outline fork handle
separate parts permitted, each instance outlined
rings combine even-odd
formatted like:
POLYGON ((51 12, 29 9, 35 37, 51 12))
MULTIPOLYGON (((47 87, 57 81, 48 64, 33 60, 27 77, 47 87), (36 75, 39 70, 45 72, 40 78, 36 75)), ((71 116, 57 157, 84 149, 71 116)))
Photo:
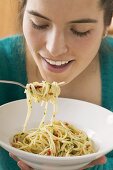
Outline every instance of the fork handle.
POLYGON ((0 83, 12 84, 17 85, 25 89, 27 87, 22 84, 18 82, 11 81, 5 80, 0 80, 0 83))

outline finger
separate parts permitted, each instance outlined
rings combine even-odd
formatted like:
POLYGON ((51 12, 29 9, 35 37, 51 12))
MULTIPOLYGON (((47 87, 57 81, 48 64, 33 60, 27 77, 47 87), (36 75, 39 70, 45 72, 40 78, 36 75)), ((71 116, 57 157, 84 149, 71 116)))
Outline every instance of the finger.
POLYGON ((14 159, 14 160, 18 162, 19 160, 14 154, 10 153, 9 152, 9 156, 14 159))
POLYGON ((82 169, 79 170, 83 170, 87 168, 90 168, 97 165, 105 164, 107 160, 105 156, 102 157, 97 159, 93 161, 82 169))
POLYGON ((32 168, 28 166, 24 163, 22 161, 18 161, 17 165, 22 169, 20 170, 34 170, 32 168))
POLYGON ((18 162, 17 164, 21 169, 22 170, 33 170, 33 169, 29 167, 17 158, 14 154, 10 153, 9 152, 9 156, 14 159, 14 160, 18 162))
POLYGON ((105 156, 102 157, 91 162, 91 165, 103 164, 106 163, 107 160, 105 156))

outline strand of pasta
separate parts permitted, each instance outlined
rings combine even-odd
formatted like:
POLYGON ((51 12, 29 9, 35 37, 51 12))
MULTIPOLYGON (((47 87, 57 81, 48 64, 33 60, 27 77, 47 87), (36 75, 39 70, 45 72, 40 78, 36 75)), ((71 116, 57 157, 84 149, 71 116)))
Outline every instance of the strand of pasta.
POLYGON ((24 125, 23 131, 24 133, 26 128, 30 117, 32 109, 32 101, 38 102, 42 102, 41 104, 42 106, 44 102, 46 103, 45 106, 44 116, 42 122, 41 120, 40 126, 41 126, 45 119, 47 111, 48 103, 49 102, 53 104, 53 113, 51 121, 52 122, 55 116, 56 112, 56 101, 60 93, 60 89, 59 85, 63 83, 62 82, 60 83, 54 82, 51 84, 45 81, 42 81, 42 83, 36 82, 30 83, 26 85, 26 89, 25 91, 27 98, 28 111, 27 114, 24 125))
POLYGON ((61 156, 65 156, 82 155, 91 153, 95 152, 91 141, 84 132, 78 129, 67 123, 60 121, 55 121, 56 107, 56 101, 60 93, 60 88, 58 83, 54 82, 51 84, 47 82, 43 81, 42 83, 35 82, 33 83, 27 84, 25 92, 27 96, 28 111, 24 126, 23 132, 21 133, 16 134, 13 138, 12 145, 13 146, 21 150, 22 150, 33 153, 42 155, 61 156), (32 106, 32 101, 39 102, 41 102, 42 107, 45 102, 44 113, 44 115, 42 119, 38 128, 27 131, 26 132, 26 127, 31 114, 32 106), (51 120, 49 124, 44 124, 48 108, 48 102, 49 102, 53 104, 53 112, 51 120))
POLYGON ((94 151, 91 140, 89 139, 85 133, 77 129, 66 123, 64 123, 60 121, 55 121, 57 122, 53 122, 52 127, 50 124, 41 126, 41 128, 39 129, 32 130, 27 132, 27 134, 25 133, 20 133, 16 135, 15 136, 13 140, 13 146, 22 150, 30 152, 37 154, 43 155, 62 156, 84 155, 85 154, 93 153, 94 151))

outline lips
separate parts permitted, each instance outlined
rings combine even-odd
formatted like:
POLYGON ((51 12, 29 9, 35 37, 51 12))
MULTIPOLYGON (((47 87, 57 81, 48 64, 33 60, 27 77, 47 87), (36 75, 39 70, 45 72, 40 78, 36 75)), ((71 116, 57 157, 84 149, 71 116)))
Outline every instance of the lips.
POLYGON ((56 65, 52 64, 49 63, 45 60, 49 65, 53 67, 58 69, 61 68, 62 68, 68 65, 71 61, 68 62, 68 63, 60 65, 56 65))
POLYGON ((58 61, 47 59, 44 58, 49 64, 59 66, 67 64, 69 61, 65 61, 61 60, 63 61, 58 61))
POLYGON ((67 61, 69 62, 61 65, 58 65, 50 64, 47 60, 42 57, 42 61, 43 67, 47 70, 51 71, 52 72, 59 73, 64 72, 67 68, 68 70, 68 68, 74 60, 67 61))

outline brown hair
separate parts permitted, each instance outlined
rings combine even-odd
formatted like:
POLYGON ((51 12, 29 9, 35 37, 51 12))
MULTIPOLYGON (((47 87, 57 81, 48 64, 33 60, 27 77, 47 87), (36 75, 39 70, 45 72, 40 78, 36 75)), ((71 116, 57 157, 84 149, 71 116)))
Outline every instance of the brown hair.
POLYGON ((110 25, 113 14, 113 0, 101 0, 100 2, 100 6, 103 10, 104 8, 104 22, 105 26, 109 26, 110 25))
POLYGON ((19 0, 18 4, 19 18, 21 22, 22 25, 23 16, 25 7, 27 3, 27 0, 19 0))
MULTIPOLYGON (((110 25, 113 14, 113 0, 100 0, 100 6, 103 10, 104 8, 104 22, 105 26, 109 26, 110 25)), ((23 15, 26 4, 27 4, 27 0, 20 0, 19 3, 19 9, 21 22, 22 24, 23 15)))

